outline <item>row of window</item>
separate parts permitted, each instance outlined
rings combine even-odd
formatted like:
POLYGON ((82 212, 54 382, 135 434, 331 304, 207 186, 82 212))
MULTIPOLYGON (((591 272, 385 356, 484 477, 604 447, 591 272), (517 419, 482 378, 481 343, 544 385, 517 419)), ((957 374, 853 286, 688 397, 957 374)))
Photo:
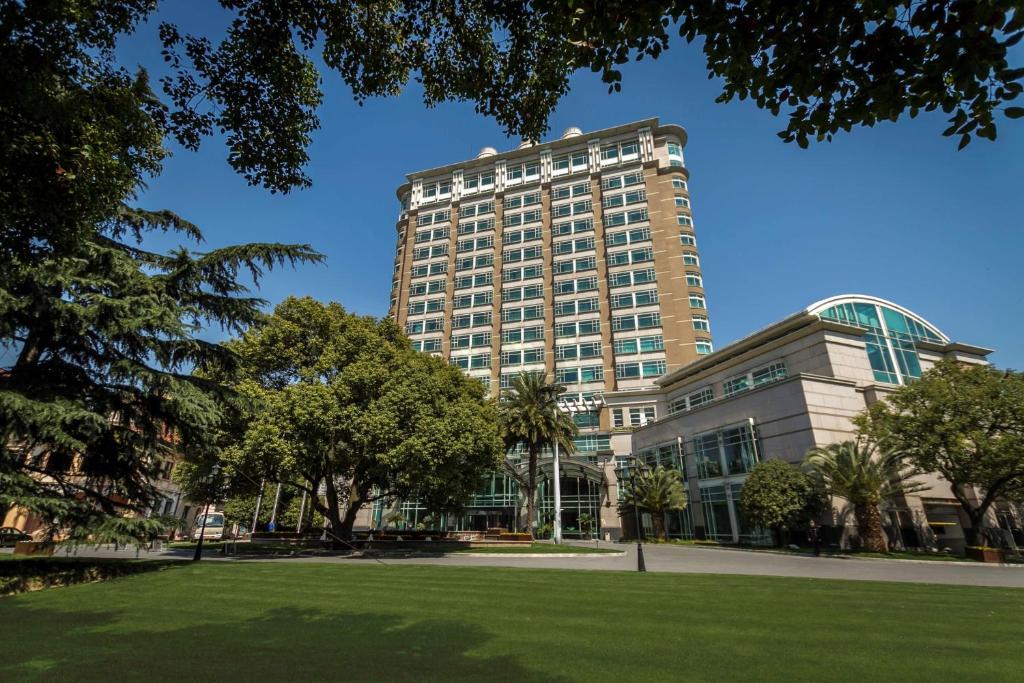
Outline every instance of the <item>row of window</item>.
POLYGON ((777 361, 770 364, 747 372, 728 379, 723 382, 723 396, 731 396, 761 385, 784 379, 786 375, 786 365, 781 361, 777 361))
MULTIPOLYGON (((504 215, 502 221, 504 227, 514 227, 533 222, 538 222, 542 220, 542 211, 538 208, 516 213, 504 215)), ((554 212, 551 213, 554 217, 554 212)))
POLYGON ((637 361, 615 364, 616 379, 622 379, 651 378, 662 376, 666 371, 666 360, 637 361))
POLYGON ((590 365, 585 366, 566 368, 556 368, 555 375, 555 382, 562 384, 574 384, 590 382, 598 382, 604 380, 604 369, 602 365, 590 365))
POLYGON ((459 213, 460 218, 468 218, 494 213, 495 207, 495 201, 490 201, 481 202, 460 206, 459 213))
POLYGON ((453 308, 458 309, 469 308, 478 306, 489 305, 493 302, 493 292, 491 290, 469 294, 460 295, 453 298, 453 308))
POLYGON ((491 364, 491 353, 482 353, 469 356, 452 356, 449 360, 450 364, 465 370, 470 369, 478 369, 489 368, 491 364))
POLYGON ((495 221, 493 217, 480 220, 461 222, 458 225, 458 235, 460 236, 491 231, 495 229, 495 221))
MULTIPOLYGON (((613 310, 618 310, 657 304, 660 299, 656 289, 645 290, 611 295, 611 306, 613 310)), ((627 327, 633 324, 629 320, 635 320, 637 325, 651 327, 660 325, 660 313, 645 313, 634 316, 620 316, 613 319, 613 330, 643 329, 643 327, 627 327), (643 325, 652 320, 649 316, 658 316, 657 321, 652 324, 643 325)), ((535 284, 512 288, 502 289, 502 302, 514 302, 543 297, 543 284, 535 284)), ((587 292, 597 288, 596 276, 556 283, 556 294, 587 292)), ((452 299, 454 308, 464 308, 490 304, 493 300, 493 292, 488 291, 456 296, 452 299)), ((440 298, 408 302, 408 314, 414 315, 445 310, 445 300, 440 298)), ((703 295, 691 292, 688 296, 688 302, 691 308, 706 309, 706 301, 703 295)), ((431 292, 429 285, 439 285, 442 281, 435 281, 424 287, 417 286, 413 289, 412 294, 423 294, 431 292)), ((573 314, 586 311, 575 310, 560 313, 559 305, 574 304, 579 301, 556 302, 556 314, 573 314)), ((698 319, 702 325, 707 325, 707 318, 703 316, 694 319, 694 327, 699 330, 698 319)), ((586 301, 597 301, 597 299, 587 299, 586 301)))
MULTIPOLYGON (((557 156, 552 159, 553 175, 557 176, 588 170, 588 154, 585 150, 569 154, 557 156)), ((635 141, 618 145, 609 145, 601 151, 602 166, 615 162, 629 161, 637 158, 638 145, 635 141)), ((511 184, 539 179, 540 163, 531 162, 506 167, 506 181, 511 184)), ((494 172, 490 170, 472 174, 465 174, 463 180, 463 191, 467 194, 494 189, 494 172)), ((451 179, 446 179, 423 185, 424 204, 452 197, 451 179)), ((641 170, 621 175, 602 179, 602 189, 616 189, 644 182, 641 170)), ((589 192, 589 183, 580 183, 572 186, 566 186, 552 190, 552 199, 560 199, 577 195, 576 190, 584 186, 579 192, 589 192)), ((681 147, 675 143, 669 143, 669 154, 672 165, 682 165, 681 147)), ((677 175, 672 177, 673 188, 687 190, 686 181, 677 175)), ((408 198, 403 200, 403 209, 408 210, 408 198)), ((493 203, 489 210, 493 211, 493 203)))
MULTIPOLYGON (((767 365, 753 369, 745 373, 730 378, 724 381, 722 385, 723 396, 728 397, 756 387, 783 379, 787 376, 785 364, 781 361, 776 361, 767 365)), ((714 400, 713 388, 709 386, 701 389, 686 396, 676 398, 669 403, 670 414, 693 409, 714 400)))
POLYGON ((655 416, 656 412, 654 406, 642 406, 644 407, 616 408, 611 410, 612 424, 613 428, 622 428, 626 426, 636 427, 644 425, 655 421, 655 416))
POLYGON ((540 204, 541 202, 541 193, 538 191, 514 196, 506 197, 503 202, 503 206, 505 210, 513 209, 517 209, 540 204))

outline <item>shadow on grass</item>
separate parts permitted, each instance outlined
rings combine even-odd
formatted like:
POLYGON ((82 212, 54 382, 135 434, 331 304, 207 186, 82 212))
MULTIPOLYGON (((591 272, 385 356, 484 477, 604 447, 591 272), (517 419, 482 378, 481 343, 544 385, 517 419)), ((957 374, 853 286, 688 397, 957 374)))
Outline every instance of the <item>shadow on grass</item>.
POLYGON ((257 680, 435 681, 525 680, 558 683, 565 680, 522 665, 531 652, 521 656, 489 656, 480 652, 495 635, 476 626, 454 620, 434 619, 409 621, 393 615, 281 607, 244 619, 214 624, 204 618, 202 606, 182 604, 176 629, 164 626, 165 617, 139 621, 115 611, 57 611, 24 602, 10 601, 0 605, 0 620, 7 625, 18 624, 18 643, 6 642, 0 664, 0 680, 239 680, 250 678, 257 680), (55 630, 64 632, 61 643, 72 647, 46 648, 47 636, 55 630))
POLYGON ((145 560, 67 557, 35 557, 5 556, 0 564, 0 598, 15 594, 78 584, 110 580, 136 574, 163 570, 180 563, 172 560, 145 560))

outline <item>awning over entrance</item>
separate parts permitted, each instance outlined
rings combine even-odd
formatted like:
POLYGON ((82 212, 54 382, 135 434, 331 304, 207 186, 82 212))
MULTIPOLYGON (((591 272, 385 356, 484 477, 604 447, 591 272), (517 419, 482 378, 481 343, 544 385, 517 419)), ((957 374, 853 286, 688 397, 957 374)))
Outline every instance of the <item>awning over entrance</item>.
MULTIPOLYGON (((581 478, 601 484, 605 483, 604 469, 598 465, 579 459, 568 457, 560 457, 560 468, 562 478, 581 478)), ((538 474, 543 478, 551 479, 553 474, 553 459, 543 459, 538 464, 538 474)), ((513 466, 517 475, 524 478, 527 476, 528 462, 523 460, 513 466)))

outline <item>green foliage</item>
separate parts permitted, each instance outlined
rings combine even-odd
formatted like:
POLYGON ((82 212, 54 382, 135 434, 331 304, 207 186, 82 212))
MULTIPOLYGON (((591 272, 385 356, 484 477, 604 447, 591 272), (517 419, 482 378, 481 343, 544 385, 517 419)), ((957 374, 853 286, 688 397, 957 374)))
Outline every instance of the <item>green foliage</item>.
POLYGON ((634 506, 641 511, 651 513, 656 538, 663 540, 667 538, 664 517, 666 513, 685 509, 688 503, 688 496, 681 473, 674 469, 668 469, 660 465, 653 469, 638 469, 632 473, 624 490, 624 494, 619 503, 620 514, 631 514, 634 506))
POLYGON ((757 464, 744 482, 739 502, 742 513, 751 525, 779 531, 778 542, 782 541, 781 532, 794 526, 813 509, 820 498, 810 477, 798 469, 779 459, 768 459, 757 464))
POLYGON ((528 455, 525 471, 518 462, 506 461, 505 470, 516 479, 527 500, 527 530, 532 533, 535 514, 538 458, 543 448, 552 448, 557 439, 560 449, 560 453, 570 457, 575 451, 574 438, 578 432, 578 428, 570 415, 558 408, 557 396, 566 390, 562 385, 547 383, 544 372, 524 372, 514 377, 510 388, 502 393, 499 411, 501 431, 506 451, 521 445, 526 448, 528 455))
POLYGON ((258 478, 290 484, 307 491, 313 508, 328 518, 337 536, 348 536, 358 510, 372 501, 417 498, 431 511, 457 510, 475 489, 483 472, 499 466, 502 451, 494 405, 485 400, 482 386, 442 360, 413 351, 395 323, 346 313, 338 303, 322 304, 308 298, 289 298, 280 304, 262 326, 229 345, 241 358, 238 389, 251 399, 253 408, 242 436, 222 453, 225 467, 258 478))
POLYGON ((924 490, 926 486, 913 480, 920 472, 908 464, 906 456, 901 452, 893 450, 880 451, 873 443, 863 440, 829 444, 824 447, 811 449, 805 457, 805 468, 811 477, 828 495, 845 499, 853 506, 857 518, 861 541, 869 551, 885 551, 885 543, 879 509, 880 504, 900 496, 924 490))
POLYGON ((923 471, 937 472, 952 484, 952 491, 977 530, 985 525, 985 516, 994 501, 1002 497, 1019 498, 1024 492, 1024 374, 944 360, 925 373, 922 378, 899 388, 884 401, 875 404, 856 421, 860 429, 875 439, 900 450, 914 466, 923 471), (973 486, 980 490, 981 496, 974 497, 973 486))
POLYGON ((656 58, 670 46, 673 32, 690 42, 701 39, 710 78, 722 78, 723 90, 718 102, 748 99, 775 115, 787 113, 789 121, 779 137, 807 148, 810 139, 829 140, 839 132, 937 109, 951 115, 947 136, 959 136, 961 149, 974 136, 996 140, 995 114, 1002 108, 1009 119, 1024 115, 1020 107, 1005 107, 1024 91, 1024 68, 1010 63, 1011 49, 1024 35, 1024 11, 1016 0, 988 0, 977 2, 894 0, 875 2, 815 3, 746 0, 742 2, 631 1, 573 2, 547 1, 537 7, 546 13, 547 31, 564 35, 578 50, 573 64, 599 72, 611 90, 620 90, 621 74, 617 67, 633 59, 656 58))
POLYGON ((114 51, 118 36, 131 30, 154 6, 144 1, 73 2, 0 0, 0 227, 0 347, 15 360, 0 376, 0 506, 18 505, 48 522, 49 531, 114 538, 126 534, 147 539, 159 525, 141 520, 157 495, 151 480, 166 459, 181 449, 196 459, 215 449, 234 396, 218 383, 191 373, 212 367, 231 368, 235 358, 229 350, 196 338, 203 325, 218 325, 237 333, 259 320, 262 301, 252 297, 238 279, 243 272, 257 282, 264 269, 282 264, 315 261, 321 257, 305 245, 253 244, 200 252, 179 248, 161 254, 143 248, 143 239, 154 232, 172 233, 197 243, 203 238, 198 228, 170 211, 148 211, 130 206, 147 179, 159 172, 167 126, 166 112, 150 88, 145 72, 130 75, 115 64, 114 51), (111 519, 123 513, 135 516, 129 522, 111 519))
POLYGON ((962 147, 974 136, 996 139, 995 113, 1004 107, 1007 118, 1019 118, 1022 108, 1006 106, 1020 95, 1024 70, 1010 63, 1010 48, 1024 36, 1024 15, 1015 0, 972 2, 896 0, 819 5, 758 0, 730 3, 634 0, 544 0, 528 4, 446 0, 427 4, 413 0, 374 4, 371 9, 350 2, 250 0, 232 5, 234 20, 224 38, 216 44, 204 36, 183 36, 174 26, 162 25, 161 37, 173 75, 163 83, 174 109, 171 119, 177 139, 191 147, 217 127, 229 131, 230 163, 251 181, 279 190, 310 182, 301 172, 311 132, 319 125, 315 110, 322 98, 313 52, 347 84, 357 100, 399 94, 412 79, 420 83, 428 107, 447 100, 474 101, 478 112, 495 117, 510 134, 538 140, 547 129, 549 117, 577 69, 599 72, 611 91, 622 90, 621 65, 635 59, 656 58, 673 43, 674 33, 688 42, 701 39, 709 77, 724 81, 720 102, 748 98, 774 115, 788 114, 788 124, 780 136, 803 147, 852 128, 938 109, 952 116, 945 135, 959 136, 962 147), (264 130, 275 130, 275 146, 266 146, 264 130))

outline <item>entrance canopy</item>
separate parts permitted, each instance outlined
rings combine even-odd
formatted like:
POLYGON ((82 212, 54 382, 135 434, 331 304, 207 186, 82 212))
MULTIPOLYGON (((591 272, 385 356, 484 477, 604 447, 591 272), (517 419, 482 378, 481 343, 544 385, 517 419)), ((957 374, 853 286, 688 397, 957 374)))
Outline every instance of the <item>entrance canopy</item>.
MULTIPOLYGON (((580 459, 568 457, 560 457, 561 478, 581 478, 601 484, 605 483, 604 470, 598 465, 580 459)), ((551 479, 554 471, 553 459, 543 459, 538 462, 538 473, 544 478, 551 479)), ((523 478, 527 477, 528 463, 525 459, 513 465, 517 475, 523 478)))

